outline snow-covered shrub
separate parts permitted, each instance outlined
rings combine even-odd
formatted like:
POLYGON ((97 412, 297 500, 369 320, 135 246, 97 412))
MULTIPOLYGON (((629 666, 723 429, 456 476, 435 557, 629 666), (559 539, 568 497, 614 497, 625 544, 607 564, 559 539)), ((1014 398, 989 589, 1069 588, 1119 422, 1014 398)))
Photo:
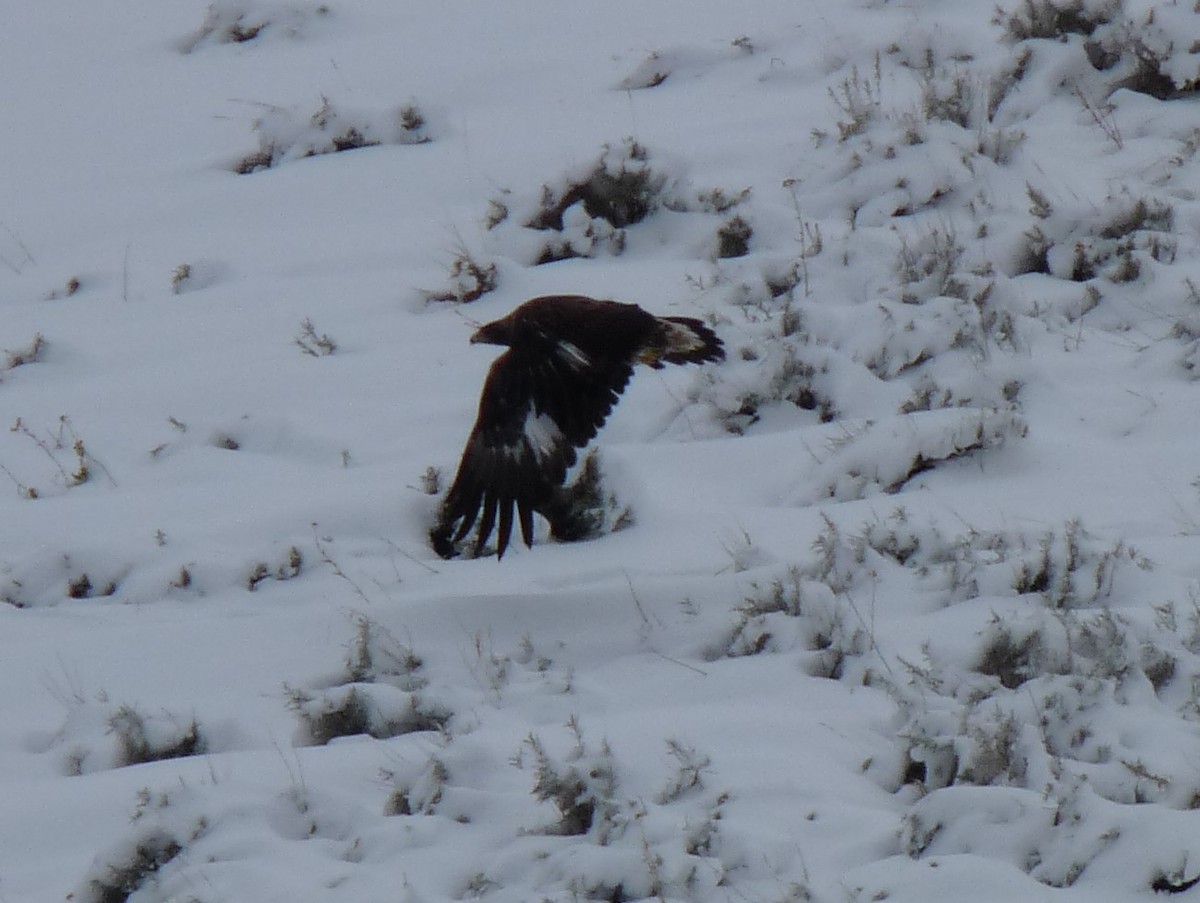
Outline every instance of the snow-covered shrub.
POLYGON ((708 72, 724 63, 745 60, 754 54, 755 48, 750 38, 742 34, 723 47, 699 46, 678 46, 653 51, 617 84, 620 89, 628 91, 644 90, 657 87, 673 75, 685 77, 698 75, 708 72))
POLYGON ((1002 25, 1010 38, 1021 41, 1033 39, 1059 39, 1069 35, 1091 36, 1099 26, 1112 22, 1122 8, 1121 0, 1022 0, 1020 5, 1008 12, 998 10, 994 22, 1002 25))
POLYGON ((680 741, 668 741, 667 748, 676 766, 665 788, 656 794, 641 781, 626 787, 614 751, 604 742, 594 747, 584 739, 580 725, 572 718, 567 749, 562 751, 538 735, 529 735, 512 764, 533 771, 532 795, 543 808, 552 807, 557 817, 549 826, 523 829, 517 837, 502 842, 498 855, 489 855, 471 881, 472 887, 501 890, 518 878, 537 893, 556 894, 555 899, 693 899, 719 888, 729 871, 740 867, 742 852, 735 844, 729 849, 722 832, 722 818, 731 794, 710 792, 701 778, 709 766, 708 758, 680 741))
POLYGON ((1040 675, 1066 673, 1067 663, 1057 644, 1050 641, 1046 631, 1047 623, 1044 619, 1021 622, 1003 620, 995 616, 984 634, 974 669, 980 673, 997 678, 1003 687, 1011 690, 1040 675))
POLYGON ((0 370, 12 370, 20 367, 38 362, 47 345, 42 333, 36 333, 27 346, 14 350, 4 350, 4 365, 0 370))
POLYGON ((195 259, 177 264, 171 272, 170 283, 172 294, 182 295, 208 288, 222 280, 226 274, 226 267, 221 261, 207 259, 195 259))
POLYGON ((960 297, 964 294, 964 288, 956 278, 964 250, 952 229, 936 227, 916 236, 915 242, 910 244, 908 239, 902 236, 896 266, 897 276, 904 287, 901 299, 904 303, 913 304, 941 296, 960 297))
POLYGON ((555 233, 552 237, 544 241, 535 261, 540 264, 576 257, 593 257, 602 252, 618 254, 625 250, 625 228, 642 221, 659 206, 667 177, 651 168, 647 149, 630 139, 619 148, 606 147, 595 164, 585 170, 566 177, 557 187, 545 183, 536 209, 524 219, 523 226, 534 231, 555 233))
POLYGON ((549 755, 538 736, 531 734, 526 741, 526 746, 533 758, 534 781, 531 792, 538 801, 552 803, 559 813, 559 822, 544 829, 547 833, 568 836, 589 834, 594 828, 597 841, 604 846, 622 826, 617 820, 619 805, 616 799, 616 773, 612 752, 605 741, 596 753, 589 754, 578 725, 573 722, 571 726, 576 735, 577 746, 570 755, 570 763, 557 761, 549 755))
POLYGON ((466 303, 478 300, 482 296, 495 290, 498 284, 498 269, 495 261, 480 262, 465 246, 455 257, 449 269, 447 287, 439 290, 432 290, 424 293, 427 300, 434 301, 466 303))
POLYGON ((717 244, 716 257, 721 258, 732 258, 745 256, 749 252, 750 242, 753 230, 749 223, 740 215, 735 215, 724 223, 717 231, 717 244))
POLYGON ((209 4, 204 20, 199 28, 178 45, 182 53, 190 53, 206 45, 241 44, 257 41, 273 35, 295 39, 305 33, 313 21, 321 19, 330 13, 326 3, 267 3, 260 0, 218 0, 209 4))
POLYGON ((416 106, 411 104, 383 111, 369 111, 349 109, 335 105, 323 95, 319 109, 307 116, 294 108, 270 107, 255 120, 253 128, 258 137, 259 149, 245 156, 234 164, 234 172, 248 174, 304 158, 381 145, 412 145, 430 142, 424 116, 416 106))
MULTIPOLYGON (((655 161, 646 147, 630 138, 618 145, 606 145, 593 163, 573 168, 530 195, 508 191, 500 198, 492 200, 484 223, 489 230, 499 230, 506 240, 509 255, 537 266, 567 259, 621 255, 625 250, 630 228, 663 211, 697 215, 697 226, 728 212, 746 200, 750 190, 696 189, 677 171, 678 164, 655 161)), ((751 230, 747 219, 734 215, 716 226, 717 239, 705 252, 712 257, 731 257, 747 252, 751 230)), ((711 230, 705 244, 713 242, 711 230)))
POLYGON ((930 650, 928 671, 913 671, 914 685, 899 694, 912 716, 903 732, 927 795, 912 808, 907 843, 913 857, 954 852, 967 843, 992 848, 999 838, 989 829, 949 813, 970 798, 976 807, 1012 807, 1015 800, 1038 801, 996 818, 1028 847, 1012 863, 1052 886, 1069 886, 1104 849, 1104 844, 1084 851, 1071 845, 1084 821, 1071 808, 1083 803, 1097 810, 1086 821, 1097 836, 1129 819, 1121 808, 1152 802, 1174 809, 1193 808, 1198 787, 1175 749, 1176 736, 1190 734, 1170 700, 1199 663, 1173 636, 1135 616, 1103 609, 1055 614, 1044 610, 995 617, 978 636, 974 656, 965 672, 944 655, 930 650), (1024 812, 1039 813, 1036 831, 1016 831, 1024 812), (1171 656, 1170 669, 1163 669, 1163 653, 1171 656), (1044 800, 1056 801, 1056 808, 1047 813, 1044 800))
POLYGON ((336 342, 326 333, 318 334, 311 318, 307 317, 302 321, 300 331, 294 341, 304 354, 315 357, 321 357, 333 354, 337 348, 336 342))
MULTIPOLYGON (((246 580, 246 588, 252 592, 257 590, 261 583, 269 579, 273 579, 281 582, 290 580, 299 576, 303 567, 303 556, 298 547, 293 545, 283 553, 281 562, 274 566, 262 561, 255 564, 246 580)), ((226 442, 221 445, 230 450, 236 450, 239 446, 233 438, 228 436, 226 442), (233 443, 232 447, 227 443, 233 443)))
POLYGON ((1067 521, 1061 532, 1051 530, 1039 540, 1036 551, 1027 547, 1012 550, 1011 558, 1017 567, 1012 589, 1021 594, 1038 592, 1050 607, 1062 609, 1089 607, 1110 596, 1117 569, 1129 564, 1144 569, 1150 569, 1150 563, 1135 550, 1121 542, 1108 546, 1096 542, 1077 520, 1067 521))
POLYGON ((359 614, 355 618, 355 635, 348 647, 342 672, 329 680, 315 682, 308 687, 284 686, 288 704, 300 721, 299 742, 309 745, 324 745, 339 737, 365 735, 381 739, 417 732, 445 730, 452 713, 443 706, 428 701, 422 692, 429 682, 421 673, 422 662, 411 649, 398 641, 372 619, 359 614))
MULTIPOLYGON (((851 612, 838 604, 828 581, 839 583, 849 572, 834 577, 835 562, 825 558, 821 565, 828 568, 823 580, 816 569, 801 570, 795 566, 765 587, 754 585, 752 595, 746 597, 738 608, 738 619, 732 630, 706 651, 706 656, 713 659, 776 652, 801 650, 801 669, 808 675, 836 679, 842 677, 842 667, 848 656, 860 656, 868 641, 860 624, 846 617, 851 612)), ((836 527, 830 522, 827 529, 836 534, 836 527)))
POLYGON ((451 778, 444 760, 432 755, 425 764, 409 779, 393 771, 387 775, 395 787, 384 808, 384 814, 390 816, 423 814, 428 815, 434 814, 443 798, 444 789, 451 778))
POLYGON ((427 685, 427 679, 420 673, 423 666, 421 658, 407 645, 401 642, 376 621, 362 614, 354 615, 355 634, 348 648, 345 661, 345 678, 348 683, 383 682, 408 691, 417 690, 427 685))
MULTIPOLYGON (((68 278, 61 288, 53 288, 44 295, 44 299, 48 301, 54 301, 75 296, 82 288, 83 284, 79 277, 73 276, 68 278)), ((22 253, 27 255, 27 251, 22 250, 22 253)))
POLYGON ((122 903, 148 885, 152 885, 159 870, 176 858, 185 848, 173 834, 157 829, 148 829, 116 846, 93 863, 80 891, 72 895, 72 899, 85 903, 122 903))
MULTIPOLYGON (((19 608, 41 605, 52 605, 67 599, 77 600, 107 598, 117 595, 130 571, 130 565, 114 558, 112 551, 89 549, 78 551, 47 551, 45 555, 33 556, 18 565, 5 568, 3 580, 0 584, 0 602, 19 608)), ((19 493, 28 498, 39 498, 40 492, 28 496, 23 488, 19 493)))
POLYGON ((1184 5, 1141 2, 1122 3, 1122 17, 1097 29, 1084 47, 1089 61, 1095 68, 1104 72, 1111 90, 1124 88, 1159 99, 1169 99, 1194 92, 1200 82, 1200 50, 1196 43, 1195 9, 1187 10, 1184 5))
POLYGON ((67 711, 63 725, 43 743, 36 744, 37 748, 61 758, 63 772, 72 775, 82 775, 117 768, 202 754, 211 747, 195 716, 178 715, 168 711, 148 713, 129 703, 115 705, 102 693, 93 698, 74 696, 63 701, 67 711))
POLYGON ((1189 278, 1184 278, 1186 292, 1170 332, 1171 337, 1184 343, 1185 349, 1179 359, 1182 366, 1192 379, 1200 378, 1200 288, 1189 278))
MULTIPOLYGON (((1052 612, 1088 611, 1107 602, 1125 575, 1150 570, 1150 563, 1123 543, 1101 543, 1075 521, 1041 535, 1018 532, 975 532, 948 536, 935 526, 915 524, 903 507, 868 523, 849 533, 826 515, 823 528, 813 540, 810 557, 768 584, 760 585, 736 607, 737 617, 731 630, 706 650, 712 658, 797 650, 804 651, 807 673, 846 679, 847 673, 863 675, 861 662, 849 673, 847 663, 877 649, 866 618, 854 600, 860 594, 874 593, 879 585, 903 586, 946 607, 980 598, 1034 598, 1047 620, 1058 616, 1052 612)), ((1064 673, 1032 629, 1017 630, 1007 623, 988 628, 970 668, 997 678, 1003 686, 1015 686, 1032 674, 1064 673)), ((1153 655, 1146 662, 1161 682, 1171 664, 1153 655)))
POLYGON ((882 76, 880 55, 876 54, 873 70, 867 75, 862 74, 856 66, 852 66, 850 74, 841 80, 836 87, 829 89, 829 95, 842 116, 837 124, 840 141, 844 142, 864 131, 869 123, 882 112, 882 76))
POLYGON ((1103 73, 1106 94, 1124 88, 1160 99, 1169 99, 1194 91, 1200 81, 1200 51, 1196 44, 1195 11, 1186 4, 1163 4, 1140 0, 1025 0, 1021 5, 1009 12, 999 11, 994 21, 1003 26, 1009 38, 1021 42, 1042 39, 1071 40, 1094 70, 1103 73))
POLYGON ((1015 273, 1040 272, 1065 280, 1084 283, 1101 276, 1113 283, 1129 282, 1138 278, 1144 266, 1171 263, 1175 255, 1175 242, 1173 238, 1173 209, 1169 203, 1155 198, 1111 197, 1097 212, 1093 204, 1066 210, 1061 204, 1052 209, 1041 194, 1030 188, 1038 221, 1025 233, 1026 245, 1019 253, 1015 273))
MULTIPOLYGON (((52 472, 48 479, 62 489, 68 490, 88 482, 96 469, 107 475, 111 484, 112 478, 89 450, 67 415, 59 415, 56 428, 39 431, 31 427, 19 416, 7 431, 27 440, 38 453, 35 458, 48 462, 52 472)), ((27 484, 6 467, 4 471, 17 486, 21 496, 30 500, 44 497, 48 491, 36 485, 27 484)), ((41 351, 39 346, 31 350, 41 351)))
POLYGON ((721 391, 722 387, 714 387, 709 394, 719 420, 728 432, 741 435, 760 420, 763 409, 786 402, 801 410, 814 413, 818 422, 825 423, 836 419, 839 413, 834 398, 839 384, 830 371, 833 364, 829 354, 806 346, 785 345, 781 344, 761 352, 743 349, 743 359, 755 362, 751 387, 742 387, 734 395, 721 391))
POLYGON ((77 575, 67 580, 66 594, 69 598, 80 599, 111 596, 115 594, 117 589, 117 584, 115 580, 106 581, 98 586, 93 583, 87 572, 81 572, 77 575))
POLYGON ((469 670, 476 686, 485 693, 492 702, 498 704, 512 685, 527 686, 532 681, 539 685, 552 687, 554 693, 569 693, 573 690, 571 669, 557 667, 553 658, 541 651, 528 634, 522 636, 515 649, 507 650, 496 647, 490 633, 479 632, 473 636, 472 657, 468 661, 469 670))
MULTIPOLYGON (((908 586, 956 605, 982 596, 1015 598, 1017 593, 1038 592, 1038 607, 1022 618, 993 616, 971 651, 958 656, 973 682, 946 661, 943 668, 911 672, 925 690, 911 697, 914 719, 915 758, 931 768, 945 757, 937 749, 954 751, 936 770, 946 782, 992 783, 1001 772, 1013 779, 1024 773, 1017 750, 1031 741, 1016 725, 1030 722, 1022 708, 991 718, 996 699, 1009 693, 1013 700, 1028 700, 1031 685, 1045 688, 1044 739, 1055 756, 1080 747, 1089 703, 1077 694, 1094 694, 1115 683, 1132 689, 1139 679, 1157 694, 1184 679, 1180 663, 1185 657, 1195 668, 1195 654, 1181 652, 1182 640, 1149 642, 1149 627, 1106 609, 1090 607, 1106 601, 1116 585, 1114 568, 1143 570, 1147 564, 1119 543, 1107 548, 1087 538, 1077 525, 1068 524, 1052 569, 1073 575, 1075 584, 1086 584, 1086 596, 1073 595, 1072 608, 1063 608, 1051 576, 1034 590, 1024 584, 1029 559, 1057 543, 1017 534, 972 533, 953 538, 913 524, 902 510, 849 536, 830 521, 816 541, 812 563, 792 571, 740 605, 738 623, 721 654, 821 648, 843 624, 860 634, 857 640, 837 642, 841 660, 885 654, 855 598, 864 585, 908 586), (960 701, 986 720, 947 719, 942 709, 959 707, 960 701), (929 741, 928 728, 937 723, 957 739, 944 747, 929 741), (933 705, 927 692, 931 689, 947 701, 933 705)), ((1172 618, 1162 621, 1160 638, 1175 635, 1172 618)), ((852 673, 843 668, 828 677, 860 672, 857 665, 852 673)), ((929 773, 926 784, 940 780, 929 773)))
POLYGON ((575 473, 573 480, 557 493, 552 509, 548 513, 553 537, 561 541, 581 541, 621 530, 634 523, 634 515, 629 505, 623 503, 605 484, 599 453, 594 447, 585 454, 575 473))
POLYGON ((752 428, 766 410, 784 405, 811 413, 816 423, 881 417, 897 412, 905 414, 942 407, 975 407, 984 415, 1013 408, 1018 389, 989 358, 997 351, 1012 351, 1016 339, 1015 296, 996 287, 994 280, 959 272, 951 286, 964 297, 936 295, 917 302, 920 283, 902 286, 909 299, 882 300, 869 306, 834 300, 808 304, 785 296, 773 298, 766 283, 741 285, 737 304, 753 325, 741 332, 754 338, 740 349, 741 360, 728 363, 723 370, 736 378, 718 381, 700 392, 730 432, 740 433, 752 428))
POLYGON ((808 487, 798 495, 809 503, 824 499, 847 500, 861 498, 880 492, 893 494, 901 491, 909 481, 943 463, 986 450, 1002 447, 1007 441, 1024 437, 1027 428, 1023 419, 1009 411, 994 412, 956 408, 942 411, 919 412, 853 426, 842 435, 831 439, 828 452, 806 476, 808 487))
MULTIPOLYGON (((801 199, 807 217, 846 217, 840 265, 830 255, 786 261, 755 254, 744 266, 723 265, 715 285, 729 309, 746 317, 739 360, 730 360, 717 383, 699 393, 731 433, 751 431, 769 411, 789 411, 802 422, 810 411, 819 422, 882 418, 887 407, 906 415, 959 406, 979 409, 985 417, 1020 410, 1022 381, 1013 378, 1014 354, 1024 351, 1023 336, 1052 319, 1074 323, 1126 283, 1147 284, 1173 263, 1178 252, 1173 195, 1131 191, 1104 199, 1063 197, 1049 186, 1028 185, 1030 222, 1022 236, 1019 216, 977 185, 1003 176, 1002 169, 1029 162, 1019 156, 1028 115, 1029 77, 1043 77, 1049 60, 1080 53, 1078 97, 1106 97, 1105 79, 1082 58, 1082 34, 1099 38, 1143 11, 1122 4, 1030 2, 1000 16, 1015 44, 1006 61, 979 66, 936 45, 898 46, 875 58, 873 77, 848 63, 833 94, 839 144, 820 141, 798 176, 784 181, 799 215, 801 199), (895 281, 878 280, 855 298, 845 275, 887 243, 896 248, 895 281), (1078 292, 1033 292, 1013 280, 1032 272, 1083 284, 1078 292)), ((1163 165, 1169 172, 1195 154, 1186 140, 1180 155, 1163 165)), ((698 279, 697 286, 711 299, 715 284, 698 279)), ((1093 109, 1105 122, 1101 99, 1093 109)))
MULTIPOLYGON (((810 558, 739 605, 735 627, 712 648, 716 655, 799 652, 807 674, 885 687, 904 714, 902 767, 889 786, 918 785, 905 819, 902 847, 914 858, 970 852, 1000 858, 1049 886, 1070 886, 1103 857, 1148 802, 1169 810, 1191 810, 1200 791, 1186 755, 1200 711, 1194 697, 1200 670, 1195 629, 1186 630, 1173 602, 1152 613, 1130 601, 1147 593, 1149 562, 1120 542, 1102 543, 1073 522, 1043 535, 1031 531, 946 533, 898 511, 850 533, 827 519, 810 558), (878 596, 894 605, 908 597, 930 614, 918 647, 896 636, 873 600, 878 596), (826 671, 813 666, 829 648, 836 652, 836 668, 826 671)), ((1146 882, 1183 887, 1187 879, 1171 860, 1152 856, 1146 882)))
MULTIPOLYGON (((747 319, 739 361, 723 368, 732 377, 701 393, 731 432, 746 432, 772 407, 812 412, 822 422, 958 407, 979 408, 985 416, 1015 409, 1020 384, 1007 375, 1005 356, 1019 349, 1024 299, 974 239, 986 236, 988 200, 975 188, 981 175, 1005 164, 1022 138, 1017 120, 998 116, 1004 97, 1025 74, 1022 53, 991 78, 965 72, 961 63, 927 48, 919 54, 896 50, 898 59, 876 59, 876 76, 865 78, 852 67, 834 101, 841 115, 838 146, 819 142, 813 159, 804 161, 809 177, 783 181, 796 213, 798 254, 792 258, 758 255, 738 266, 722 265, 716 285, 728 307, 747 319), (877 280, 863 294, 853 294, 848 275, 890 246, 895 251, 894 278, 877 280), (824 252, 831 242, 811 223, 814 210, 826 221, 840 213, 848 223, 839 258, 824 252), (898 75, 912 68, 920 114, 903 95, 904 80, 882 78, 885 65, 898 75)), ((697 287, 711 298, 714 285, 697 280, 697 287)))
POLYGON ((618 149, 606 147, 598 160, 582 177, 570 178, 558 189, 544 184, 539 210, 525 224, 531 229, 563 231, 565 211, 580 203, 590 218, 606 220, 616 230, 640 222, 657 207, 667 177, 655 172, 648 164, 649 155, 646 149, 635 141, 628 140, 618 149))
POLYGON ((109 728, 116 737, 118 744, 118 766, 132 765, 202 754, 205 750, 205 744, 197 722, 194 718, 184 724, 176 723, 174 719, 148 719, 132 706, 122 705, 109 717, 109 728))
POLYGON ((130 818, 131 829, 95 857, 77 888, 68 898, 84 903, 125 903, 126 899, 175 899, 162 886, 163 871, 195 844, 208 836, 210 824, 192 789, 181 783, 167 790, 151 791, 148 787, 138 791, 137 803, 130 818))
POLYGON ((674 802, 692 791, 704 789, 703 775, 709 770, 712 763, 710 757, 676 739, 672 738, 667 741, 668 754, 675 760, 676 773, 668 783, 654 798, 657 804, 664 805, 674 802))
POLYGON ((308 745, 324 745, 340 737, 363 735, 381 739, 422 731, 439 731, 449 722, 450 713, 438 707, 425 705, 417 694, 379 683, 354 683, 319 691, 312 691, 287 687, 288 702, 301 722, 301 740, 308 745))

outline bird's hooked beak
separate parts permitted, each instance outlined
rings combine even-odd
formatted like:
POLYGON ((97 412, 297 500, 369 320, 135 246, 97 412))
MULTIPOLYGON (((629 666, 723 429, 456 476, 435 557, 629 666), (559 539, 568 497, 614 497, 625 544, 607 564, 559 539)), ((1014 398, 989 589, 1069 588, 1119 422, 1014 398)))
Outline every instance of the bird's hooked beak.
POLYGON ((506 328, 508 325, 503 319, 482 325, 470 338, 470 344, 482 344, 505 345, 509 344, 506 328))

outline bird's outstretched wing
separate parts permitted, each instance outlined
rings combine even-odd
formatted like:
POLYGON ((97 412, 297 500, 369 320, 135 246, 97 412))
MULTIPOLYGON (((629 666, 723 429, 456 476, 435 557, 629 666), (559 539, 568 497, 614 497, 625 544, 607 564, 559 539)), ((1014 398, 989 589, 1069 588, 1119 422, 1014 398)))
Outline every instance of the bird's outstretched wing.
POLYGON ((556 342, 533 354, 512 347, 493 362, 482 391, 477 419, 469 437, 455 479, 445 498, 437 526, 430 532, 435 550, 447 558, 455 552, 455 544, 464 539, 479 520, 474 555, 479 555, 497 526, 497 557, 503 556, 511 537, 515 510, 526 545, 533 545, 533 513, 548 505, 576 459, 576 451, 593 439, 632 375, 631 361, 607 359, 585 351, 570 342, 556 342))

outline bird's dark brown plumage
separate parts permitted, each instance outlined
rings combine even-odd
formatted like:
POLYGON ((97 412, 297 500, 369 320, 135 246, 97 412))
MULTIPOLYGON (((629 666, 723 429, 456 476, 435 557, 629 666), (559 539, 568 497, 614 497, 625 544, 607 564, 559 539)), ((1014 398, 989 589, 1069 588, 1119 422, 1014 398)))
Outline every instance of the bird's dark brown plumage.
POLYGON ((478 522, 473 554, 480 555, 493 530, 497 529, 497 558, 504 556, 516 517, 525 545, 532 545, 534 512, 548 514, 579 450, 597 434, 639 362, 659 369, 666 363, 697 363, 724 359, 721 339, 697 318, 656 316, 632 304, 567 295, 533 298, 503 318, 482 326, 470 341, 508 346, 491 367, 482 390, 477 419, 469 437, 455 478, 442 504, 439 520, 429 535, 436 551, 447 558, 457 553, 457 546, 478 522))

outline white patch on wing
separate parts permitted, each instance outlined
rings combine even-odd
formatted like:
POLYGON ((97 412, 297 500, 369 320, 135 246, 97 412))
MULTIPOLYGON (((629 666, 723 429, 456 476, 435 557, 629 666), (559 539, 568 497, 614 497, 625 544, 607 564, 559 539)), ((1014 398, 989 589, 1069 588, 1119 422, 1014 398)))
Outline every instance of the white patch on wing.
POLYGON ((536 414, 534 406, 530 404, 523 428, 523 433, 527 444, 539 462, 546 460, 562 443, 563 435, 556 422, 546 413, 536 414))
POLYGON ((587 354, 574 344, 564 340, 559 340, 556 347, 557 353, 571 366, 576 369, 583 369, 591 366, 591 360, 587 354))

